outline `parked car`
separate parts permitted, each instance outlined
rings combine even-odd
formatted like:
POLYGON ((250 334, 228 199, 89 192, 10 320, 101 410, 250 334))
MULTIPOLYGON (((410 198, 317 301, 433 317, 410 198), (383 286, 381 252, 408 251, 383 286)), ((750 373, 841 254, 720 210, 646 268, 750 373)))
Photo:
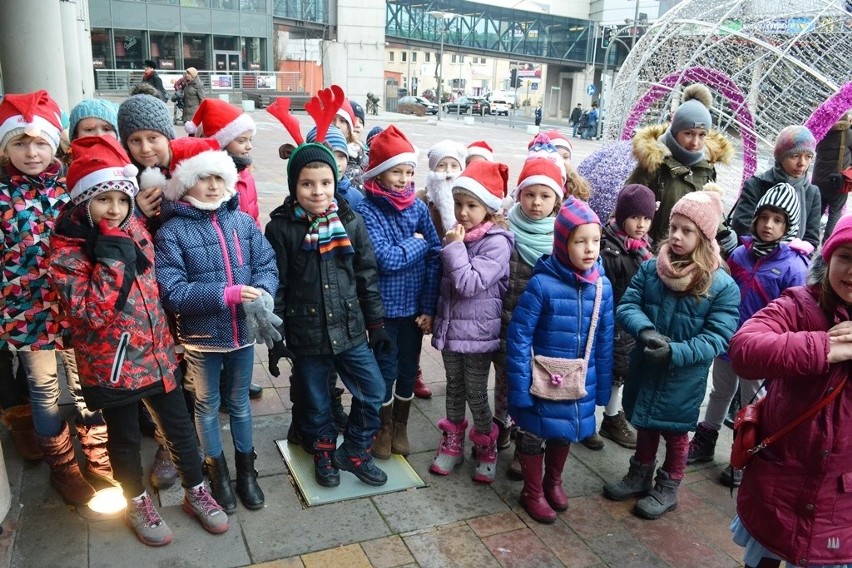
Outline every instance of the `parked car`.
POLYGON ((422 92, 422 97, 426 99, 431 102, 435 101, 437 97, 436 92, 432 89, 426 89, 426 90, 422 92))
POLYGON ((495 98, 490 101, 490 110, 491 114, 504 115, 508 116, 509 112, 512 108, 508 101, 503 99, 495 98))
MULTIPOLYGON (((420 96, 403 96, 398 101, 398 105, 413 105, 422 107, 425 113, 428 114, 436 115, 438 111, 438 105, 420 96)), ((407 113, 404 109, 399 111, 403 113, 407 113)), ((403 109, 411 107, 405 106, 407 107, 402 107, 403 109)))
POLYGON ((490 105, 486 99, 478 97, 467 97, 463 96, 458 98, 454 101, 448 103, 443 106, 446 114, 473 114, 483 116, 490 113, 490 105))

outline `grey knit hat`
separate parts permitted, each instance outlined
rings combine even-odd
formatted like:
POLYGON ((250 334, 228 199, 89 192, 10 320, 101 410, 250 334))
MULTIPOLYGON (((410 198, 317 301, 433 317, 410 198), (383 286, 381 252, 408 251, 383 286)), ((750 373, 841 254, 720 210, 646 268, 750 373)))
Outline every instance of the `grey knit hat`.
POLYGON ((135 132, 142 130, 149 130, 161 133, 170 140, 175 139, 176 135, 173 127, 171 114, 164 102, 152 96, 142 94, 129 97, 119 106, 117 119, 119 135, 123 145, 127 150, 127 140, 135 132))
POLYGON ((692 84, 684 90, 683 101, 674 114, 670 128, 671 133, 673 136, 684 130, 695 128, 701 128, 709 131, 712 125, 712 118, 709 110, 712 105, 712 95, 707 87, 701 84, 692 84))

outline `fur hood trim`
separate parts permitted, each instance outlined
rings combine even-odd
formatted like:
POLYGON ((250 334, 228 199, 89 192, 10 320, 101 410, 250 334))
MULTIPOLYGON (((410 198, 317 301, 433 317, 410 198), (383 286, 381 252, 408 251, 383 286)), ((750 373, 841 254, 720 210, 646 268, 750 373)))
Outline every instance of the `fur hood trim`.
MULTIPOLYGON (((661 139, 669 126, 665 124, 656 124, 637 130, 632 142, 633 154, 641 168, 651 173, 656 172, 663 163, 667 157, 671 156, 671 152, 661 139)), ((710 164, 722 163, 727 164, 732 159, 734 152, 734 145, 717 130, 711 129, 706 137, 705 158, 710 164)))
POLYGON ((165 198, 174 201, 180 200, 186 192, 200 180, 211 175, 217 175, 223 178, 226 191, 230 196, 234 194, 238 173, 233 161, 224 151, 214 150, 210 150, 199 153, 190 158, 182 160, 175 168, 164 192, 165 198))

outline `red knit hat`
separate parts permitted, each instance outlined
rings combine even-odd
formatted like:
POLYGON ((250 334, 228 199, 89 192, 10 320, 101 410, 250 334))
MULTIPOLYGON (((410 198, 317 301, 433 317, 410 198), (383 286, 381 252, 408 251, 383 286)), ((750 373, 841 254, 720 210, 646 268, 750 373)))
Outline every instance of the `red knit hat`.
POLYGON ((238 174, 233 161, 225 152, 221 151, 217 141, 209 138, 185 137, 170 141, 171 154, 170 167, 171 177, 164 192, 164 196, 171 201, 177 201, 193 186, 201 179, 213 175, 223 178, 227 192, 233 194, 238 174))
POLYGON ((852 214, 847 214, 840 219, 835 226, 830 236, 823 245, 821 253, 822 258, 827 262, 830 260, 831 256, 839 246, 852 244, 852 214))
POLYGON ((468 159, 472 156, 480 156, 493 163, 494 161, 493 149, 484 141, 475 141, 467 146, 468 150, 468 159))
POLYGON ((553 190, 557 197, 560 201, 564 196, 564 187, 562 183, 562 173, 554 162, 547 158, 536 157, 526 160, 519 176, 517 188, 514 193, 516 202, 519 195, 524 188, 534 185, 544 185, 553 190))
POLYGON ((44 89, 31 93, 5 95, 0 103, 0 151, 5 150, 7 144, 13 137, 23 134, 34 137, 40 137, 46 140, 55 153, 58 147, 62 128, 60 108, 44 89))
MULTIPOLYGON (((562 134, 558 130, 554 129, 543 133, 550 139, 550 140, 553 145, 558 148, 565 148, 573 157, 573 145, 566 135, 562 134)), ((532 146, 534 140, 530 142, 529 146, 532 146)))
POLYGON ((417 165, 417 153, 415 148, 402 132, 392 124, 372 139, 370 148, 368 168, 364 173, 364 179, 374 178, 385 171, 399 164, 406 163, 417 165))
POLYGON ((491 213, 496 213, 501 207, 507 192, 508 176, 508 166, 500 163, 485 161, 476 161, 467 166, 460 176, 454 181, 453 194, 463 191, 471 194, 484 204, 491 213))
POLYGON ((202 101, 191 121, 187 122, 184 126, 187 134, 196 134, 198 127, 202 128, 204 136, 215 139, 223 149, 244 132, 249 131, 254 135, 257 130, 255 122, 250 116, 231 104, 219 99, 206 98, 202 101))

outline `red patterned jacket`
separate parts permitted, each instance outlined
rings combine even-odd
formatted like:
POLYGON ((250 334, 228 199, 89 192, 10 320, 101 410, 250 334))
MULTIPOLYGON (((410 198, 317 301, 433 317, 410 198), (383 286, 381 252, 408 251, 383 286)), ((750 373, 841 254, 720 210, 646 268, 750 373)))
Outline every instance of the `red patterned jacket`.
POLYGON ((153 266, 154 252, 151 236, 136 217, 132 216, 127 231, 135 244, 136 254, 144 254, 150 265, 140 274, 131 252, 134 248, 128 239, 115 239, 109 258, 97 257, 96 263, 90 259, 96 252, 87 253, 94 242, 94 230, 80 220, 86 209, 79 207, 70 207, 60 216, 51 243, 50 277, 60 296, 60 305, 71 326, 70 342, 75 351, 83 395, 89 408, 96 409, 126 405, 145 396, 170 391, 177 387, 174 377, 176 362, 173 339, 161 304, 153 266))

